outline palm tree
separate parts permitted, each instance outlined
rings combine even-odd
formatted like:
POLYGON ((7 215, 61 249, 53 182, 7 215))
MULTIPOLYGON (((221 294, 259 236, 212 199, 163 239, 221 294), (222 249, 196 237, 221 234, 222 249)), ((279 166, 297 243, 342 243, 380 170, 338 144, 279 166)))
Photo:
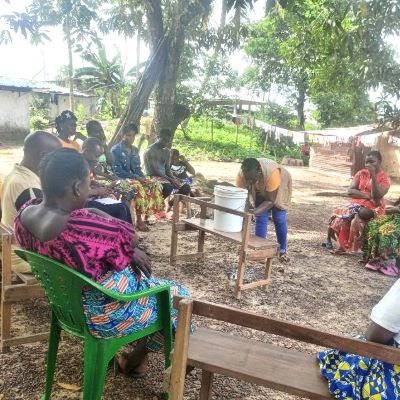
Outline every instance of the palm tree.
POLYGON ((75 74, 75 78, 82 78, 87 84, 89 89, 98 91, 101 94, 100 103, 102 109, 106 103, 109 102, 111 109, 112 117, 116 117, 121 114, 120 93, 126 83, 125 76, 125 72, 119 51, 110 61, 107 57, 106 50, 103 44, 98 44, 97 53, 89 52, 84 53, 81 57, 90 65, 76 70, 75 74))

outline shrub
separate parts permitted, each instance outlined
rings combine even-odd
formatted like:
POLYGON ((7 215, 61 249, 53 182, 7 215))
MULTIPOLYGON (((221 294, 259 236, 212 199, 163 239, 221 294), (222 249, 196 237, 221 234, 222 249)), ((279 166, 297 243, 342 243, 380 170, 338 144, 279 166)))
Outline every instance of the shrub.
POLYGON ((43 130, 47 128, 49 124, 49 120, 42 116, 38 115, 35 115, 30 118, 30 126, 31 130, 37 131, 38 130, 43 130))

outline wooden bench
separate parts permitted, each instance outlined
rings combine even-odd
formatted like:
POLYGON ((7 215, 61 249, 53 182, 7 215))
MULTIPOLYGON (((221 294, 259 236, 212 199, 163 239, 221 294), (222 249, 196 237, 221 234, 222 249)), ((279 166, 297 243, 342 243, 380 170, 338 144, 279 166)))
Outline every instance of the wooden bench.
POLYGON ((321 376, 315 354, 306 354, 296 350, 288 349, 238 336, 232 335, 228 332, 218 332, 214 330, 203 328, 196 329, 192 335, 189 334, 190 322, 193 314, 222 321, 288 338, 329 348, 334 348, 400 365, 400 350, 392 347, 328 333, 295 324, 224 306, 196 300, 174 297, 174 305, 179 311, 177 328, 170 381, 171 400, 181 400, 183 396, 186 367, 191 366, 203 370, 199 400, 211 399, 213 375, 218 374, 238 379, 309 399, 330 399, 334 397, 329 394, 327 381, 321 376))
POLYGON ((20 273, 16 274, 12 272, 11 263, 11 259, 13 239, 13 232, 0 223, 0 230, 2 249, 1 248, 2 267, 1 274, 2 278, 1 287, 1 330, 0 349, 3 353, 8 351, 11 346, 35 342, 48 339, 48 332, 36 334, 32 334, 16 337, 12 337, 11 333, 12 313, 12 304, 21 301, 44 297, 44 292, 33 275, 20 273))
POLYGON ((278 254, 278 245, 266 239, 261 238, 251 234, 251 222, 252 214, 234 210, 211 203, 207 201, 180 195, 174 197, 174 206, 172 226, 170 258, 170 264, 175 265, 177 261, 186 261, 204 259, 206 254, 204 250, 204 246, 206 233, 225 239, 240 246, 239 255, 238 270, 235 289, 235 296, 239 299, 243 290, 268 285, 271 281, 272 261, 278 254), (234 215, 243 217, 243 228, 242 232, 232 233, 215 230, 212 219, 207 219, 207 209, 219 210, 234 215), (189 231, 198 231, 198 238, 197 253, 181 255, 177 255, 178 243, 178 233, 186 232, 189 231), (247 261, 261 261, 265 263, 265 269, 264 278, 260 280, 248 283, 244 283, 246 264, 247 261), (199 218, 187 218, 180 220, 179 215, 179 201, 183 201, 186 203, 188 210, 191 210, 190 204, 195 204, 200 207, 200 214, 199 218))

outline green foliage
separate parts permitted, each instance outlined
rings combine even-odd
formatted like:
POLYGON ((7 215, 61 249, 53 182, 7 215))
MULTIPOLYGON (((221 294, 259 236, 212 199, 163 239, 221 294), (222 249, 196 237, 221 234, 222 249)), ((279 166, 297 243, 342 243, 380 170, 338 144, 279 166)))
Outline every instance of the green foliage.
POLYGON ((107 58, 106 50, 103 43, 98 43, 96 53, 89 51, 84 52, 81 56, 86 62, 88 66, 76 70, 75 74, 75 78, 81 78, 86 86, 90 90, 95 90, 99 97, 99 111, 102 117, 110 118, 114 118, 121 115, 123 108, 126 104, 126 99, 129 94, 129 85, 126 81, 124 68, 119 51, 111 60, 107 58))
POLYGON ((390 125, 394 129, 398 129, 400 126, 400 109, 393 101, 389 101, 385 99, 381 99, 376 105, 377 112, 379 125, 382 126, 390 125))
POLYGON ((275 126, 288 129, 296 129, 297 121, 290 108, 286 106, 282 106, 276 103, 272 102, 268 102, 264 108, 264 112, 260 112, 256 114, 256 118, 275 126))
POLYGON ((39 130, 43 130, 49 127, 49 120, 40 115, 34 115, 30 117, 30 126, 31 130, 35 131, 39 130))
POLYGON ((394 58, 394 53, 384 39, 390 34, 398 34, 400 30, 400 3, 395 0, 361 0, 350 2, 346 0, 306 0, 304 1, 283 1, 275 7, 268 2, 269 15, 264 20, 250 27, 250 34, 246 46, 246 51, 252 58, 254 63, 253 70, 248 72, 247 77, 251 87, 267 90, 274 84, 296 99, 296 107, 299 117, 299 127, 301 113, 304 106, 304 95, 309 96, 313 102, 317 104, 323 125, 343 123, 350 124, 368 115, 364 120, 370 120, 369 106, 365 100, 368 89, 381 85, 392 95, 398 94, 400 77, 400 69, 394 58), (349 103, 347 109, 342 101, 337 101, 341 97, 345 97, 349 103), (339 114, 346 115, 348 119, 339 118, 339 114), (337 106, 337 111, 328 109, 337 106), (352 111, 352 107, 359 108, 352 111))
POLYGON ((75 114, 78 120, 79 121, 84 122, 82 121, 86 121, 87 117, 86 110, 83 104, 79 103, 78 103, 74 111, 75 114))
POLYGON ((189 124, 190 135, 190 139, 185 138, 181 131, 177 131, 174 138, 173 147, 178 149, 181 153, 192 159, 224 161, 239 161, 249 157, 260 157, 271 158, 280 161, 286 155, 293 157, 299 154, 298 146, 293 145, 289 142, 275 143, 268 144, 267 152, 263 152, 262 145, 260 142, 260 130, 249 131, 245 126, 239 126, 239 132, 238 143, 236 146, 236 126, 232 124, 224 123, 222 127, 216 127, 214 124, 214 130, 213 141, 211 134, 211 121, 204 118, 200 118, 197 120, 191 120, 189 124))
POLYGON ((45 129, 49 126, 50 112, 50 96, 46 94, 37 94, 33 96, 32 95, 29 108, 30 118, 30 128, 33 130, 41 130, 45 129))
POLYGON ((356 93, 358 92, 348 93, 344 92, 340 93, 330 92, 332 93, 318 92, 313 97, 313 101, 317 106, 316 119, 320 121, 323 127, 338 127, 359 125, 373 122, 375 118, 375 114, 373 105, 370 102, 366 93, 356 93))

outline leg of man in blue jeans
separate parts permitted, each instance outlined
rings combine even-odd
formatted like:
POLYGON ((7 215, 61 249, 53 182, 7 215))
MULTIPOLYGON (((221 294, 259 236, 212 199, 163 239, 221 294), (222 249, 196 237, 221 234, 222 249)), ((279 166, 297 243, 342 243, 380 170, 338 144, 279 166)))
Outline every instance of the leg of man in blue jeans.
POLYGON ((287 211, 279 209, 275 207, 272 210, 272 216, 275 227, 276 237, 277 235, 277 240, 280 246, 280 258, 283 260, 282 258, 285 257, 285 262, 287 257, 286 255, 287 249, 287 235, 288 231, 287 224, 287 211))

